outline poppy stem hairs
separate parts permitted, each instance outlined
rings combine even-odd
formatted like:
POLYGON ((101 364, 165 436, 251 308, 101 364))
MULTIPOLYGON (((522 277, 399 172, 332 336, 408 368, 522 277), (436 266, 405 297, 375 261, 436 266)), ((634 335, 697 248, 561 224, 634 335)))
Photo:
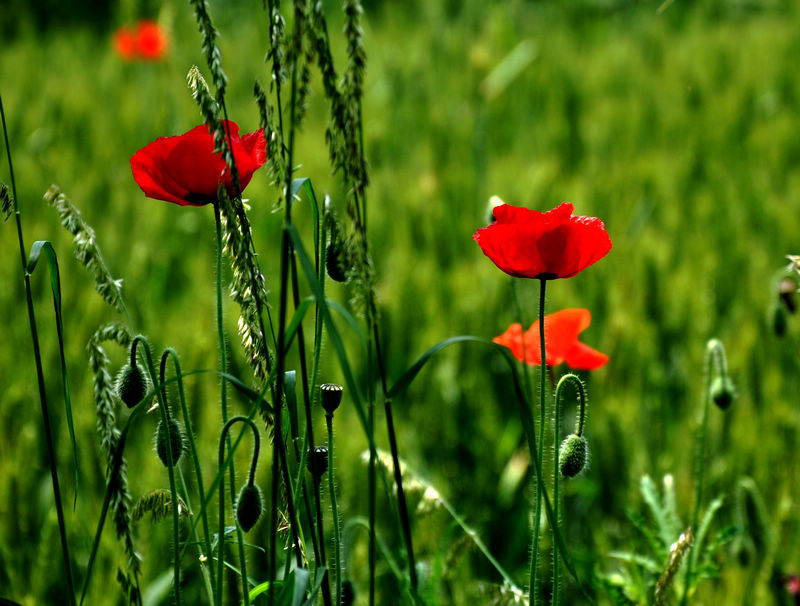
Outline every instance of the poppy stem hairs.
MULTIPOLYGON (((542 500, 543 496, 542 491, 537 488, 534 514, 531 553, 532 551, 529 590, 531 603, 538 605, 541 601, 539 570, 539 540, 541 521, 542 500)), ((543 461, 544 430, 546 423, 546 389, 547 385, 546 376, 546 356, 541 356, 541 370, 539 379, 540 387, 540 410, 538 446, 538 456, 541 464, 543 461)), ((541 277, 540 282, 539 313, 539 329, 540 351, 545 353, 545 316, 544 311, 545 305, 546 279, 541 277)), ((552 522, 557 525, 557 519, 552 522)))
MULTIPOLYGON (((554 406, 554 441, 553 450, 555 454, 553 506, 554 516, 557 526, 561 527, 560 509, 561 511, 560 476, 573 477, 585 467, 587 451, 585 439, 582 435, 585 421, 586 401, 585 389, 583 383, 577 375, 571 373, 563 376, 558 383, 555 391, 554 406), (575 432, 569 435, 559 447, 560 431, 560 408, 563 391, 567 384, 572 384, 577 392, 579 403, 579 410, 575 432)), ((553 540, 553 584, 551 605, 555 606, 559 603, 562 583, 560 568, 558 542, 553 540)))

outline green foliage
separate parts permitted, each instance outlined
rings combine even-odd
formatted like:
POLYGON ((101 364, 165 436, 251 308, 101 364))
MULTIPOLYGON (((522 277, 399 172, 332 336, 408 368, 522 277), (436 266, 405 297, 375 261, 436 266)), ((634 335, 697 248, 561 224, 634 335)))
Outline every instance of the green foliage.
POLYGON ((669 474, 663 478, 663 495, 659 492, 651 478, 646 475, 641 478, 640 487, 641 496, 648 509, 649 517, 644 517, 632 511, 627 512, 630 520, 646 541, 637 551, 616 551, 609 553, 610 557, 625 564, 622 569, 598 575, 613 604, 651 604, 654 598, 656 604, 672 603, 668 595, 681 596, 684 585, 683 580, 676 580, 676 575, 685 577, 686 567, 682 564, 693 556, 696 562, 688 588, 690 594, 695 592, 700 580, 717 578, 721 571, 715 559, 721 548, 728 544, 742 529, 734 526, 723 527, 710 542, 706 538, 717 513, 723 504, 723 499, 719 496, 710 503, 696 532, 689 529, 682 533, 682 527, 676 506, 674 480, 669 474))
MULTIPOLYGON (((602 599, 618 605, 648 601, 681 529, 676 511, 689 511, 697 373, 709 335, 721 336, 738 398, 723 420, 713 418, 706 494, 732 493, 738 477, 750 476, 760 488, 760 506, 742 497, 744 515, 718 509, 705 535, 708 555, 697 559, 699 576, 722 575, 697 586, 698 603, 740 603, 748 595, 766 595, 770 575, 792 572, 800 553, 795 482, 800 466, 793 446, 800 422, 792 397, 799 389, 796 319, 789 314, 784 340, 772 338, 773 276, 798 244, 791 204, 799 185, 797 42, 800 11, 788 1, 670 3, 660 14, 652 3, 584 2, 469 2, 368 3, 361 22, 368 63, 363 85, 364 144, 369 165, 370 245, 401 455, 442 491, 516 584, 526 577, 528 504, 521 482, 498 501, 500 477, 526 457, 508 372, 491 348, 449 347, 420 368, 412 364, 433 345, 460 333, 491 339, 515 319, 508 281, 485 260, 469 237, 482 224, 488 195, 542 210, 569 199, 580 213, 604 218, 615 245, 610 255, 590 271, 549 288, 548 311, 583 306, 592 310, 592 343, 612 357, 609 366, 586 377, 593 395, 590 468, 565 489, 565 536, 581 572, 606 568, 610 552, 625 553, 623 571, 603 576, 602 599), (647 516, 623 511, 638 508, 637 485, 644 472, 660 475, 675 470, 671 493, 640 487, 647 516), (750 521, 740 537, 750 558, 743 571, 723 547, 740 518, 750 521)), ((190 5, 164 5, 172 39, 169 59, 160 64, 124 64, 111 52, 110 32, 65 25, 39 37, 22 28, 14 41, 5 37, 0 67, 27 239, 48 238, 61 258, 64 343, 81 469, 81 518, 67 521, 76 562, 86 562, 105 491, 106 459, 113 456, 116 420, 107 422, 108 453, 97 454, 93 385, 87 376, 84 344, 115 315, 93 291, 97 282, 67 257, 74 236, 56 229, 58 219, 40 198, 54 180, 68 191, 102 244, 107 276, 120 276, 133 323, 180 347, 185 368, 212 368, 217 355, 213 322, 213 217, 145 199, 131 178, 128 160, 134 151, 158 136, 183 132, 203 120, 183 82, 188 69, 205 61, 190 5)), ((0 583, 5 594, 24 604, 47 603, 64 580, 38 568, 39 546, 55 535, 51 496, 41 489, 47 470, 31 388, 30 350, 11 220, 0 225, 0 317, 4 318, 0 415, 5 435, 0 451, 0 583)), ((248 132, 260 122, 251 94, 254 80, 271 84, 270 65, 264 65, 267 17, 241 19, 242 6, 218 13, 229 114, 248 132)), ((430 603, 463 603, 479 594, 476 582, 502 582, 497 569, 472 549, 450 559, 439 556, 453 517, 438 513, 413 527, 422 568, 439 559, 451 568, 430 594, 430 603)), ((329 174, 329 152, 344 169, 363 177, 346 152, 328 147, 326 81, 312 71, 295 176, 307 176, 341 208, 352 192, 329 174)), ((142 579, 156 579, 170 563, 166 525, 140 528, 136 544, 122 553, 112 532, 101 535, 96 578, 85 603, 105 604, 121 561, 142 553, 142 579)), ((339 504, 344 516, 366 515, 362 454, 365 406, 346 400, 336 414, 339 504)), ((325 382, 355 383, 367 368, 361 340, 331 301, 321 313, 332 326, 318 376, 325 382), (338 367, 345 353, 354 364, 345 372, 338 367)), ((269 244, 280 240, 281 218, 270 212, 278 195, 264 172, 246 190, 266 291, 277 289, 278 261, 269 244)), ((162 469, 149 450, 149 430, 127 433, 125 495, 145 495, 162 469)), ((186 377, 198 441, 216 444, 215 377, 186 377)), ((41 337, 50 394, 60 393, 58 339, 41 337)), ((363 588, 366 540, 358 534, 346 548, 352 579, 363 588)), ((403 552, 390 503, 379 523, 390 555, 403 552)), ((323 294, 301 279, 301 292, 348 301, 351 287, 331 284, 323 294)), ((64 414, 58 411, 60 471, 71 466, 64 414)), ((249 385, 246 355, 232 347, 231 372, 249 385)), ((379 595, 394 597, 398 584, 384 560, 379 595)), ((334 38, 333 58, 358 61, 358 49, 334 38)), ((119 368, 127 358, 123 347, 104 352, 103 368, 119 368)), ((225 329, 229 343, 237 342, 237 308, 228 306, 225 329)), ((36 309, 51 309, 45 280, 35 280, 36 309)), ((530 323, 534 314, 535 285, 521 285, 530 323)), ((330 10, 330 32, 340 32, 345 18, 330 10)), ((202 592, 188 587, 185 603, 202 602, 202 592)), ((487 601, 501 598, 502 590, 486 590, 487 601)), ((579 600, 568 582, 564 601, 579 600)), ((247 392, 232 404, 247 410, 247 392)), ((259 482, 269 478, 269 465, 261 465, 259 482)), ((259 524, 253 543, 267 542, 259 524)), ((311 220, 297 207, 301 228, 311 220)))

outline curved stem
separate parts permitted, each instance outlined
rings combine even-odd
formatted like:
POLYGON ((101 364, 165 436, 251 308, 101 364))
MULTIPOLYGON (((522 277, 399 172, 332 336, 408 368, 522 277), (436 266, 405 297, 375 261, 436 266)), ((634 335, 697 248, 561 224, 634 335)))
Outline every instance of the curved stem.
MULTIPOLYGON (((197 452, 191 421, 187 406, 179 358, 175 350, 169 346, 162 354, 160 366, 160 383, 165 384, 166 365, 168 358, 172 358, 176 375, 180 403, 189 444, 191 456, 194 464, 201 502, 205 496, 205 492, 201 466, 197 452)), ((212 552, 210 540, 210 533, 206 509, 202 508, 200 513, 203 525, 205 554, 200 554, 210 558, 212 552)), ((208 567, 211 579, 211 586, 216 588, 215 570, 212 562, 208 567)), ((213 602, 217 603, 217 596, 212 591, 213 602)), ((188 499, 188 491, 185 491, 188 499)))
MULTIPOLYGON (((173 582, 176 606, 181 606, 181 582, 180 565, 181 559, 180 534, 178 504, 179 502, 175 479, 172 446, 172 428, 170 424, 169 406, 167 401, 166 388, 161 380, 159 395, 160 404, 159 409, 161 420, 167 434, 166 444, 167 466, 172 505, 173 539, 173 557, 174 577, 173 582)), ((131 358, 135 360, 135 354, 137 347, 141 342, 145 355, 145 362, 153 385, 159 385, 153 362, 149 343, 143 335, 135 335, 131 345, 131 358)))
MULTIPOLYGON (((576 435, 581 436, 584 428, 586 403, 585 391, 582 381, 575 375, 570 373, 562 377, 557 384, 554 402, 554 475, 553 516, 558 529, 561 530, 561 508, 560 477, 561 473, 559 460, 560 448, 560 409, 562 392, 567 383, 572 383, 578 392, 579 400, 579 414, 576 423, 576 435)), ((555 606, 559 603, 561 586, 560 559, 558 542, 554 540, 553 547, 553 591, 551 604, 555 606)))
MULTIPOLYGON (((226 422, 221 432, 218 463, 219 469, 224 470, 225 443, 230 442, 229 429, 235 422, 242 422, 250 426, 253 432, 255 445, 253 458, 250 471, 250 484, 253 483, 257 458, 260 444, 260 436, 254 422, 249 418, 241 415, 233 417, 226 422)), ((221 510, 218 540, 218 580, 221 600, 221 578, 223 574, 223 550, 225 533, 224 520, 224 479, 220 484, 220 506, 221 510)), ((249 606, 249 584, 246 569, 246 560, 244 556, 243 541, 240 545, 240 571, 244 604, 249 606)), ((235 516, 237 530, 241 533, 241 528, 235 516)), ((235 486, 233 486, 232 503, 235 499, 235 486)), ((233 469, 232 463, 229 469, 233 469)))

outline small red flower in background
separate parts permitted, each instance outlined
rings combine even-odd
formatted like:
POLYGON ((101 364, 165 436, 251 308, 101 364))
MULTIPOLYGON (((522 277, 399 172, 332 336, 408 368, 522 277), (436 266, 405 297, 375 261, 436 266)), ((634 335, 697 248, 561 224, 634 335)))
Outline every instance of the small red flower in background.
MULTIPOLYGON (((240 195, 241 191, 235 191, 227 165, 219 153, 214 153, 213 138, 206 125, 200 125, 181 136, 160 137, 135 153, 130 160, 135 180, 147 197, 171 202, 181 205, 201 206, 216 201, 219 185, 223 183, 230 196, 240 195)), ((223 121, 229 131, 240 184, 242 190, 247 186, 256 170, 266 162, 266 140, 262 129, 239 137, 239 128, 236 123, 223 121)))
POLYGON ((503 271, 511 276, 544 279, 567 278, 574 276, 606 255, 613 245, 602 221, 598 218, 573 215, 573 205, 565 202, 554 209, 543 213, 525 208, 503 204, 492 210, 496 221, 487 227, 478 229, 473 236, 485 254, 503 271))
POLYGON ((116 30, 113 36, 113 41, 114 47, 118 55, 123 59, 127 61, 130 61, 134 59, 136 55, 136 39, 134 35, 127 26, 122 26, 116 30))
MULTIPOLYGON (((578 370, 596 370, 610 361, 608 356, 578 341, 578 335, 590 325, 591 315, 587 309, 567 309, 545 316, 545 335, 546 363, 552 367, 566 362, 569 367, 578 370)), ((508 347, 514 357, 531 365, 541 365, 541 353, 539 331, 539 322, 538 320, 523 334, 520 323, 513 323, 504 334, 492 339, 495 343, 508 347)))
POLYGON ((163 59, 166 55, 168 44, 168 38, 164 30, 157 23, 147 20, 142 20, 136 26, 135 30, 128 26, 122 26, 115 31, 113 38, 114 48, 119 56, 126 61, 132 61, 136 59, 155 61, 163 59))
POLYGON ((165 32, 157 23, 147 20, 143 20, 138 23, 136 33, 136 40, 138 53, 141 58, 148 60, 159 60, 165 57, 168 43, 168 39, 165 32))

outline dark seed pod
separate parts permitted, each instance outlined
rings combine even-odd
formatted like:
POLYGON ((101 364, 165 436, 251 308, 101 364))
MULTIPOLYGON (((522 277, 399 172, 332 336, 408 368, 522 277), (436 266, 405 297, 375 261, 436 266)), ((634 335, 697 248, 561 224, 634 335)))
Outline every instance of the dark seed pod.
POLYGON ((717 376, 711 384, 711 397, 713 402, 722 410, 727 410, 732 403, 735 396, 735 391, 732 383, 729 377, 725 376, 717 376))
POLYGON ((169 418, 166 430, 163 421, 159 421, 156 434, 156 451, 159 458, 165 466, 169 466, 169 455, 171 449, 172 461, 172 466, 176 464, 182 455, 185 445, 185 440, 183 431, 181 426, 177 420, 173 418, 169 418))
POLYGON ((120 371, 116 380, 116 391, 121 400, 125 403, 128 408, 132 408, 141 402, 147 393, 148 389, 148 381, 138 366, 127 364, 120 371))
POLYGON ((330 383, 325 383, 320 386, 321 394, 321 403, 326 412, 331 416, 339 406, 341 402, 343 392, 343 388, 341 385, 330 383))
POLYGON ((308 462, 308 468, 311 473, 315 475, 315 481, 319 482, 321 478, 327 470, 328 466, 328 448, 324 446, 317 446, 310 453, 310 455, 313 459, 313 464, 310 458, 308 462))
POLYGON ((788 312, 794 314, 797 308, 796 296, 798 289, 797 284, 792 278, 783 278, 780 282, 778 287, 780 299, 788 312))
POLYGON ((341 606, 352 606, 355 602, 356 596, 354 584, 351 580, 347 579, 342 583, 342 587, 341 606))
POLYGON ((772 324, 773 330, 776 336, 781 337, 785 336, 787 329, 787 312, 784 306, 778 303, 773 306, 772 315, 772 324))
POLYGON ((239 494, 236 505, 235 512, 237 520, 243 531, 248 532, 258 521, 261 515, 263 507, 261 490, 254 484, 245 484, 242 488, 239 494))
POLYGON ((586 439, 582 436, 571 434, 563 441, 559 451, 559 467, 562 475, 566 477, 573 477, 579 474, 585 468, 587 463, 588 449, 586 439))
POLYGON ((328 245, 326 251, 326 269, 329 277, 333 280, 339 282, 347 282, 346 265, 344 258, 344 251, 340 240, 336 239, 332 239, 328 245))

